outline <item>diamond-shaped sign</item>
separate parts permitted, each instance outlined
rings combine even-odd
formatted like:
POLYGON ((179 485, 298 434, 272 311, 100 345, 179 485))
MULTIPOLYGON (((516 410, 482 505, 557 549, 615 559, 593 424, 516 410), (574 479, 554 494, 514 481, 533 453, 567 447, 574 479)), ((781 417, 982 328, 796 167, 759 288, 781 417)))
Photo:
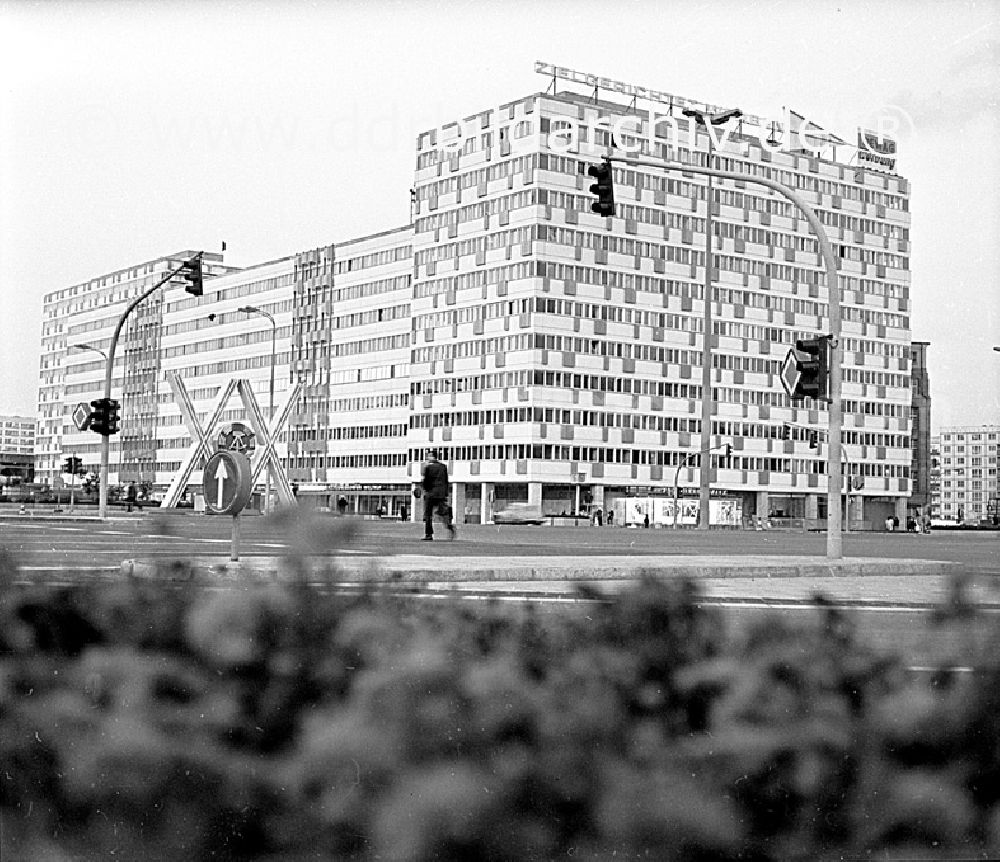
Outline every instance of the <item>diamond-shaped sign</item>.
POLYGON ((788 396, 794 398, 796 389, 802 376, 798 358, 794 349, 789 349, 781 368, 780 377, 782 385, 788 396))
POLYGON ((78 430, 83 431, 89 427, 91 419, 92 411, 90 405, 86 402, 80 402, 75 407, 72 414, 73 421, 78 430))

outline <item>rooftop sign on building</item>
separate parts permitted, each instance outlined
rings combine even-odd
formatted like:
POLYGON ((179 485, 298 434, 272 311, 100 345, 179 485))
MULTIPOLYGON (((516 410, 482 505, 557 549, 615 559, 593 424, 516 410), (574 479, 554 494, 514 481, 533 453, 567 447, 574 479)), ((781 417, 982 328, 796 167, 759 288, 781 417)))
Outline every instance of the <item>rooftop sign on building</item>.
POLYGON ((886 136, 880 136, 876 132, 858 128, 858 160, 859 164, 889 173, 893 172, 895 168, 897 146, 895 140, 886 136))

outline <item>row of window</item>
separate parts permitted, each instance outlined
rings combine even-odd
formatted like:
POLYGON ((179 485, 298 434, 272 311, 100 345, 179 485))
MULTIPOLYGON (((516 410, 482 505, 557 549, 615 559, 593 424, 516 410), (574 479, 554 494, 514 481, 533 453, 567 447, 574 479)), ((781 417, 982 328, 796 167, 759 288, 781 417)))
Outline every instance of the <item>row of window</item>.
POLYGON ((410 346, 411 334, 408 332, 391 336, 384 336, 341 343, 326 344, 317 346, 316 355, 320 357, 328 357, 338 358, 359 355, 377 354, 410 346))
POLYGON ((414 192, 414 197, 417 202, 427 201, 436 207, 436 199, 446 194, 452 193, 460 189, 475 188, 484 183, 533 171, 538 163, 538 154, 531 154, 502 160, 490 165, 422 184, 418 184, 414 192))
POLYGON ((329 329, 334 330, 402 319, 409 318, 411 313, 409 302, 396 305, 372 309, 334 317, 330 320, 329 329))
MULTIPOLYGON (((691 453, 683 451, 670 451, 660 448, 652 450, 629 448, 574 446, 561 444, 516 443, 508 444, 456 445, 435 446, 443 461, 474 461, 521 460, 562 461, 675 467, 681 464, 691 453)), ((765 471, 798 474, 825 474, 826 462, 822 459, 811 459, 746 455, 734 453, 727 457, 714 453, 711 460, 722 469, 741 470, 757 472, 765 471)), ((852 474, 875 478, 909 478, 910 465, 882 462, 868 462, 852 466, 852 474)), ((410 450, 410 460, 417 461, 425 460, 429 452, 425 447, 410 450)))
POLYGON ((339 426, 323 428, 307 427, 292 428, 288 434, 288 441, 331 441, 354 440, 390 437, 405 437, 407 433, 407 424, 383 424, 381 425, 365 425, 339 426))
POLYGON ((451 261, 460 256, 471 255, 492 250, 511 247, 532 241, 538 235, 539 224, 500 230, 474 237, 433 245, 414 253, 414 266, 422 267, 429 263, 440 261, 451 261))
MULTIPOLYGON (((244 332, 230 336, 189 342, 162 349, 162 357, 168 359, 219 350, 238 349, 247 348, 255 344, 270 344, 272 337, 272 329, 268 324, 267 328, 251 332, 244 332)), ((275 337, 279 339, 290 337, 292 330, 291 326, 277 328, 275 337)), ((288 355, 278 353, 275 360, 276 364, 286 364, 288 355)))
POLYGON ((412 246, 408 245, 400 245, 354 257, 336 261, 333 266, 334 275, 338 275, 371 268, 409 260, 412 255, 412 246))
POLYGON ((404 291, 408 292, 411 285, 411 274, 408 274, 368 281, 358 284, 339 287, 334 286, 330 293, 332 301, 336 303, 398 291, 404 291))
MULTIPOLYGON (((294 285, 294 273, 283 273, 279 275, 246 283, 239 284, 233 287, 217 291, 212 294, 213 301, 221 301, 255 295, 261 293, 284 289, 294 285)), ((169 314, 177 311, 194 307, 202 302, 202 298, 182 294, 183 298, 167 303, 163 313, 169 314)))
MULTIPOLYGON (((810 235, 728 221, 724 215, 717 215, 713 222, 715 236, 745 241, 776 248, 790 248, 800 251, 818 252, 818 241, 810 235)), ((650 207, 635 203, 617 203, 616 213, 619 217, 641 223, 703 235, 705 228, 705 218, 686 213, 672 212, 661 206, 650 207)), ((841 212, 818 209, 817 213, 824 224, 835 229, 906 240, 909 233, 908 229, 898 225, 850 215, 841 212)), ((593 197, 572 192, 539 189, 537 203, 578 212, 587 212, 593 197)), ((790 204, 763 197, 762 202, 780 204, 780 208, 759 206, 757 210, 773 215, 795 218, 798 214, 790 204)), ((745 203, 724 190, 719 190, 720 204, 745 203)))
MULTIPOLYGON (((793 173, 763 163, 737 160, 717 155, 714 165, 721 169, 753 175, 769 176, 774 173, 778 173, 778 181, 791 188, 825 194, 869 205, 904 211, 909 208, 906 196, 868 188, 857 184, 829 179, 824 179, 805 173, 793 173)), ((637 176, 643 178, 643 188, 665 191, 670 180, 662 173, 647 173, 628 168, 615 167, 615 182, 630 187, 636 187, 637 176)), ((708 152, 671 146, 657 142, 652 157, 707 167, 708 152)), ((610 143, 609 133, 599 129, 596 138, 596 143, 610 143)), ((585 173, 588 162, 582 160, 576 173, 585 173)), ((690 199, 692 194, 682 191, 673 193, 690 199)), ((737 191, 740 196, 751 197, 759 196, 737 191)), ((644 151, 649 148, 642 142, 644 151)), ((734 205, 743 207, 742 202, 734 205)))
POLYGON ((430 297, 457 291, 461 289, 478 288, 525 279, 538 275, 539 265, 534 261, 525 261, 513 264, 508 264, 477 270, 459 275, 451 275, 419 281, 414 287, 413 294, 414 299, 430 297))
POLYGON ((910 384, 910 379, 908 375, 879 371, 863 368, 844 367, 842 374, 844 382, 887 387, 892 388, 907 388, 910 384))
POLYGON ((472 305, 419 315, 414 318, 413 327, 415 331, 428 328, 443 327, 495 319, 508 319, 524 314, 535 312, 565 317, 596 320, 688 332, 701 332, 702 320, 694 315, 684 315, 647 310, 633 307, 550 297, 527 297, 518 299, 472 305))
MULTIPOLYGON (((772 438, 782 436, 783 424, 776 425, 730 420, 712 419, 712 433, 717 436, 735 438, 772 438)), ((910 435, 876 431, 859 430, 844 428, 842 432, 842 442, 846 445, 850 445, 908 450, 910 445, 910 435)), ((793 426, 790 430, 790 439, 800 441, 808 441, 813 432, 809 429, 793 426)))
POLYGON ((361 383, 404 378, 409 375, 409 364, 384 364, 375 367, 363 368, 358 369, 352 368, 333 370, 320 369, 312 374, 312 382, 319 384, 340 385, 354 383, 361 383))
POLYGON ((414 223, 414 231, 418 234, 451 227, 456 227, 461 224, 482 220, 486 217, 536 205, 540 202, 539 189, 527 189, 510 194, 462 205, 456 208, 434 213, 428 216, 416 219, 414 223))

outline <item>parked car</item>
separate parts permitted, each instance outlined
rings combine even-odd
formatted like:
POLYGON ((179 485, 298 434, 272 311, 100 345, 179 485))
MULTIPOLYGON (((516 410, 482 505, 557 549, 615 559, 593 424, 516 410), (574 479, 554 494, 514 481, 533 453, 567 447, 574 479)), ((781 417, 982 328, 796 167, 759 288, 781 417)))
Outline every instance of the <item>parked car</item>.
POLYGON ((493 517, 494 524, 523 525, 541 525, 545 523, 545 518, 539 506, 523 502, 508 503, 504 509, 494 512, 493 517))

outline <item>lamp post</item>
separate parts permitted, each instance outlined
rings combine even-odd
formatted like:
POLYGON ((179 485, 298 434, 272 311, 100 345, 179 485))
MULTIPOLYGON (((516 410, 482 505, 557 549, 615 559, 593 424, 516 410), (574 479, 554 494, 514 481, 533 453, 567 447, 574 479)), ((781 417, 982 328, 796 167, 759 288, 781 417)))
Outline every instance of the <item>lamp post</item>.
POLYGON ((841 459, 842 427, 843 422, 842 383, 843 346, 841 342, 841 299, 836 256, 825 229, 812 207, 794 190, 768 177, 756 176, 659 160, 630 157, 609 157, 609 161, 631 165, 683 171, 764 186, 780 194, 793 203, 807 220, 819 243, 821 262, 826 271, 828 290, 830 333, 830 362, 828 383, 829 397, 829 453, 827 465, 828 477, 827 494, 828 502, 827 559, 841 559, 843 555, 841 529, 842 502, 841 498, 843 473, 841 459))
MULTIPOLYGON (((259 307, 247 305, 239 308, 238 311, 245 314, 255 314, 266 317, 270 323, 272 331, 271 345, 268 420, 269 425, 273 420, 276 344, 276 321, 271 313, 259 307)), ((271 511, 271 469, 269 463, 266 469, 264 513, 268 515, 271 511)))
MULTIPOLYGON (((701 439, 701 451, 707 454, 711 447, 711 426, 714 403, 712 391, 712 328, 713 240, 713 174, 707 174, 705 245, 703 339, 701 439)), ((714 137, 708 125, 720 126, 732 119, 743 116, 739 108, 713 113, 687 108, 681 113, 695 120, 697 126, 705 127, 708 139, 707 168, 712 169, 714 149, 714 137)), ((698 529, 706 530, 710 528, 709 508, 711 475, 708 465, 702 465, 700 472, 700 507, 698 529)))
MULTIPOLYGON (((110 399, 111 395, 113 370, 115 354, 121 332, 128 317, 137 306, 154 292, 172 279, 183 273, 191 272, 192 280, 196 269, 196 280, 185 286, 185 290, 195 296, 202 296, 202 278, 201 261, 203 252, 198 252, 195 256, 173 269, 132 300, 120 316, 110 340, 105 366, 105 376, 103 394, 105 399, 110 399)), ((104 520, 107 514, 107 505, 109 474, 110 446, 110 435, 102 435, 100 449, 101 454, 99 496, 99 519, 104 520)))

